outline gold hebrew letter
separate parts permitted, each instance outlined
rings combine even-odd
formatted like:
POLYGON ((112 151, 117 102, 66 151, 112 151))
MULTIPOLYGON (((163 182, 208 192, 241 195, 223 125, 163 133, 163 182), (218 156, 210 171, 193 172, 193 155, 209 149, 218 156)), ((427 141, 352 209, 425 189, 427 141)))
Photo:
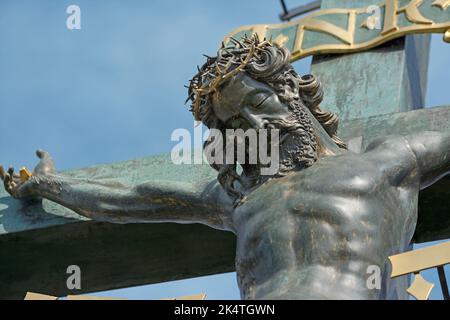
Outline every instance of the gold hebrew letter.
POLYGON ((387 34, 393 31, 398 31, 397 20, 398 4, 397 0, 386 0, 385 9, 385 14, 384 25, 383 29, 381 33, 383 35, 387 34))
MULTIPOLYGON (((356 10, 348 10, 347 14, 348 16, 348 20, 347 29, 341 28, 331 23, 317 19, 313 19, 318 16, 303 19, 298 26, 296 39, 295 44, 294 52, 299 54, 302 50, 302 46, 305 29, 306 30, 316 31, 328 34, 342 41, 351 46, 354 44, 354 36, 356 28, 356 10)), ((339 14, 343 12, 337 12, 334 14, 339 14)))
POLYGON ((419 8, 422 4, 424 0, 412 0, 410 3, 399 9, 398 6, 398 0, 386 0, 385 7, 385 16, 384 27, 381 33, 383 35, 390 33, 399 29, 397 23, 397 16, 401 13, 405 13, 406 18, 412 23, 423 24, 432 24, 434 22, 424 17, 419 10, 419 8))
POLYGON ((419 10, 419 8, 422 4, 424 0, 413 0, 407 5, 399 9, 398 13, 402 13, 403 12, 405 13, 406 17, 410 22, 420 24, 433 24, 433 21, 428 19, 424 17, 423 16, 419 10))
POLYGON ((432 6, 434 6, 438 7, 443 11, 445 11, 450 5, 450 0, 437 0, 433 2, 432 6))

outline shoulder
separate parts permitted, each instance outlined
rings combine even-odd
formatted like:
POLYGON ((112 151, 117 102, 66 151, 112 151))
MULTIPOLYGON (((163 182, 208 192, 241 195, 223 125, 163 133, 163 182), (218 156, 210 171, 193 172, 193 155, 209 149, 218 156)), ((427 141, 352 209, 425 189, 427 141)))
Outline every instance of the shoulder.
POLYGON ((402 135, 388 135, 386 136, 378 137, 370 141, 364 151, 364 153, 374 152, 379 151, 379 152, 387 150, 396 149, 398 148, 403 149, 408 149, 408 140, 406 136, 402 135))
POLYGON ((411 147, 408 136, 402 135, 390 135, 384 137, 376 138, 369 143, 361 156, 375 165, 386 174, 390 176, 397 176, 405 177, 411 174, 417 168, 417 158, 411 147))

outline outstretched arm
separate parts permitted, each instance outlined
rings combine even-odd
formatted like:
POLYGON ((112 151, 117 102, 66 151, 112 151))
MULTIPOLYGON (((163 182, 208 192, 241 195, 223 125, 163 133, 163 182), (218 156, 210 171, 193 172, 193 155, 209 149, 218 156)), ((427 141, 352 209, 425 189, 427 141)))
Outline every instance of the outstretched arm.
POLYGON ((117 181, 107 181, 76 178, 72 178, 55 172, 52 159, 46 152, 38 151, 38 156, 41 160, 35 169, 31 178, 23 183, 10 167, 7 174, 0 169, 0 175, 4 181, 5 188, 14 198, 45 198, 69 208, 81 215, 97 220, 119 223, 172 222, 183 223, 202 223, 218 229, 229 229, 228 223, 224 222, 227 216, 227 199, 218 183, 214 182, 197 188, 193 184, 162 181, 154 181, 133 186, 126 185, 117 181))
POLYGON ((425 188, 432 184, 450 172, 450 132, 441 132, 427 131, 416 134, 407 136, 407 140, 417 162, 417 173, 420 178, 421 189, 425 188))

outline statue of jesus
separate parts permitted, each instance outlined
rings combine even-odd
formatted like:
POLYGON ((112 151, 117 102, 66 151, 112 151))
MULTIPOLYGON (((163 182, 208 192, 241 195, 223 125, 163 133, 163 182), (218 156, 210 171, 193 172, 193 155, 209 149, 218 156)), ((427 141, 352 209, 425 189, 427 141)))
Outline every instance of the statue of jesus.
MULTIPOLYGON (((6 190, 14 197, 25 201, 45 198, 71 209, 79 214, 93 219, 115 223, 154 223, 158 222, 199 223, 235 233, 237 239, 235 267, 242 299, 395 299, 399 297, 394 281, 389 278, 388 256, 408 250, 416 227, 419 190, 428 187, 450 171, 450 134, 440 132, 420 132, 410 135, 385 136, 374 141, 361 153, 350 152, 336 135, 338 119, 334 114, 321 110, 320 105, 323 95, 321 84, 313 75, 299 76, 291 67, 289 50, 254 36, 240 41, 235 40, 218 50, 217 57, 209 57, 190 83, 189 92, 194 117, 209 128, 224 131, 228 129, 280 130, 278 170, 270 176, 261 175, 262 163, 250 164, 231 162, 210 164, 218 171, 218 178, 199 191, 195 181, 190 185, 150 181, 137 185, 128 185, 120 182, 72 178, 56 171, 52 158, 44 151, 37 152, 40 161, 28 180, 21 179, 12 169, 0 172, 6 190), (367 284, 369 266, 379 266, 383 285, 379 289, 370 288, 367 284)), ((205 148, 212 142, 207 140, 205 148)))

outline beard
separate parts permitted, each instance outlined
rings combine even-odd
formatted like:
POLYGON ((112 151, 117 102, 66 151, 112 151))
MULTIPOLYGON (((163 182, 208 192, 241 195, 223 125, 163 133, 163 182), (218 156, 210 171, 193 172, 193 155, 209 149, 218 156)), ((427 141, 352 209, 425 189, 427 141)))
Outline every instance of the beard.
MULTIPOLYGON (((282 177, 292 171, 296 171, 305 169, 313 165, 318 160, 317 149, 317 141, 309 114, 306 110, 306 107, 301 102, 295 101, 288 105, 292 113, 286 119, 274 120, 266 126, 269 132, 268 136, 271 137, 270 130, 275 129, 279 129, 279 147, 278 149, 279 155, 278 159, 279 163, 277 172, 270 176, 265 176, 261 174, 261 169, 267 166, 260 163, 251 165, 241 165, 243 169, 242 177, 247 191, 253 190, 271 177, 282 177)), ((248 160, 248 148, 246 148, 247 158, 248 160)), ((273 142, 268 140, 267 145, 273 142)))
POLYGON ((313 165, 318 158, 317 153, 317 142, 312 123, 305 106, 301 103, 296 101, 290 105, 292 112, 290 116, 285 120, 276 120, 271 123, 276 128, 280 130, 280 168, 277 176, 282 176, 292 171, 305 169, 313 165))
MULTIPOLYGON (((271 178, 284 176, 290 172, 305 169, 313 165, 318 158, 317 151, 317 141, 309 114, 304 105, 298 101, 294 101, 288 104, 291 113, 286 119, 273 120, 267 126, 267 142, 265 150, 273 143, 270 138, 272 129, 277 129, 279 134, 278 148, 274 149, 270 148, 271 161, 274 161, 271 152, 278 152, 278 157, 276 157, 278 164, 274 174, 268 175, 262 175, 262 169, 273 165, 273 162, 267 165, 263 165, 259 158, 256 164, 240 163, 242 170, 242 174, 238 174, 237 169, 237 162, 219 165, 210 163, 213 168, 218 171, 218 175, 217 179, 224 189, 235 201, 236 206, 245 195, 250 193, 266 181, 271 178)), ((245 158, 250 159, 250 154, 256 151, 249 149, 248 143, 244 147, 245 158)), ((211 142, 206 142, 204 146, 205 149, 215 144, 211 142)), ((225 146, 224 154, 226 154, 226 147, 225 146)))

